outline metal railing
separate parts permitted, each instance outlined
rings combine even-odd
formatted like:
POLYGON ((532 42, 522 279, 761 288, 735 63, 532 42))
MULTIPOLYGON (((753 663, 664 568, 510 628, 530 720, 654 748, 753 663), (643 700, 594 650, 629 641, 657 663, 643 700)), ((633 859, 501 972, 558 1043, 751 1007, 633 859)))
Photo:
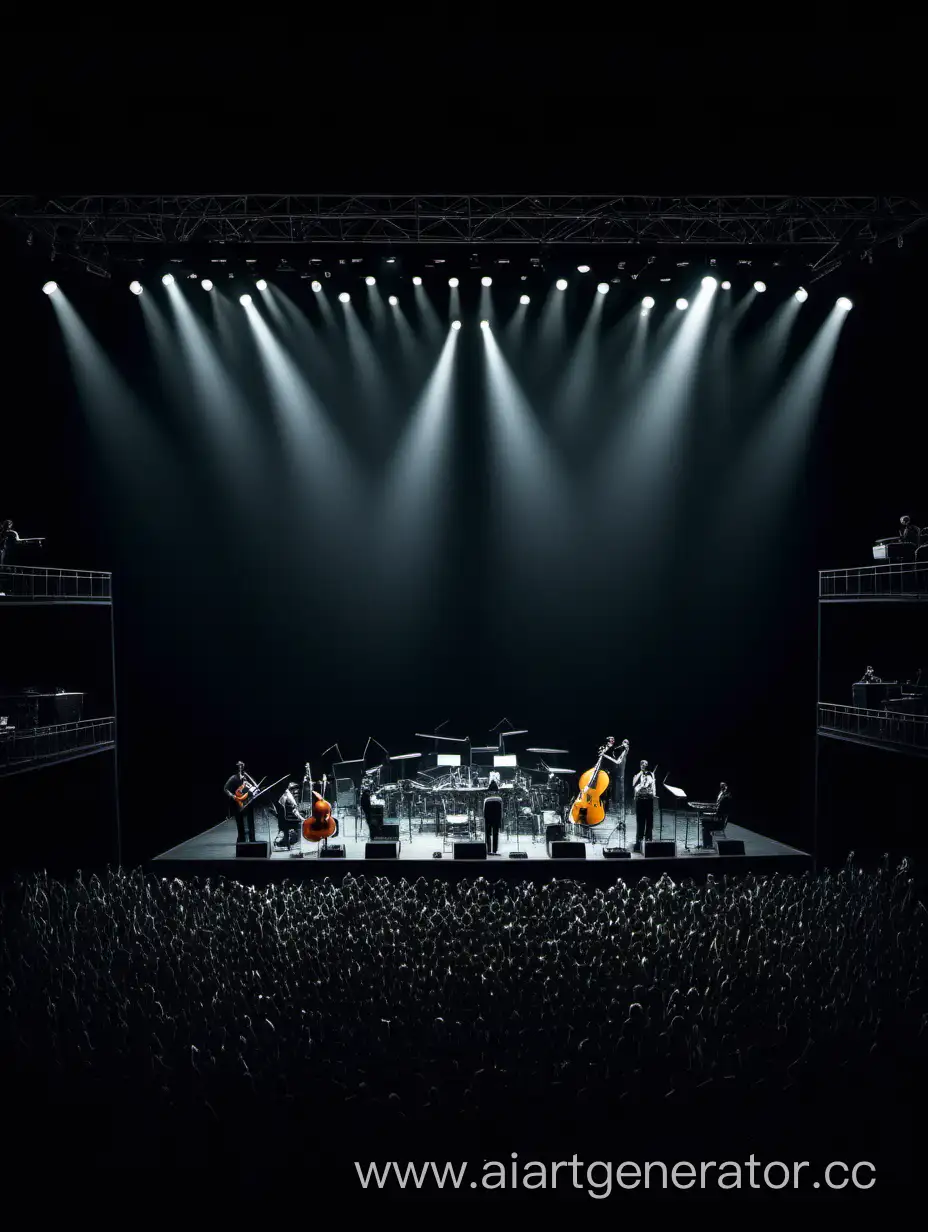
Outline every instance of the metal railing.
POLYGON ((112 601, 112 574, 108 572, 0 565, 0 605, 5 601, 68 602, 85 602, 108 603, 112 601))
POLYGON ((819 703, 818 710, 818 725, 820 730, 850 739, 920 750, 928 750, 928 716, 888 710, 819 703))
POLYGON ((0 728, 0 773, 26 768, 30 765, 62 759, 111 747, 115 740, 115 718, 109 717, 43 727, 23 729, 0 728))
POLYGON ((928 598, 928 561, 910 561, 841 569, 823 570, 819 572, 819 597, 823 599, 858 598, 889 598, 893 597, 928 598))

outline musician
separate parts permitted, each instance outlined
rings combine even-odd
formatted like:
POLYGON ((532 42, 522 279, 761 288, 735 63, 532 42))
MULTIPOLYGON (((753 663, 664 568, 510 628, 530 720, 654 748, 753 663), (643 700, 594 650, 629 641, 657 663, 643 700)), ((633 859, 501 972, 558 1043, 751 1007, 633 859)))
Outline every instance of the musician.
POLYGON ((882 683, 881 678, 875 674, 872 666, 868 666, 860 682, 857 683, 882 683))
POLYGON ((900 542, 912 544, 915 548, 919 545, 920 535, 920 528, 914 525, 908 515, 903 515, 900 519, 900 523, 899 538, 900 542))
POLYGON ((359 795, 359 804, 372 839, 375 836, 371 827, 373 778, 365 773, 361 780, 359 795))
POLYGON ((36 538, 23 539, 15 529, 11 519, 5 519, 0 524, 0 567, 6 562, 7 554, 13 543, 21 543, 42 542, 42 539, 36 538))
POLYGON ((653 834, 653 818, 656 787, 654 774, 649 771, 647 760, 641 760, 639 772, 634 776, 633 783, 636 811, 636 839, 633 851, 640 853, 642 841, 651 841, 653 834))
POLYGON ((303 818, 300 812, 294 792, 299 785, 294 782, 290 782, 286 790, 275 803, 275 811, 277 815, 279 828, 279 838, 275 840, 275 846, 290 848, 298 839, 301 831, 303 818))
MULTIPOLYGON (((237 829, 237 842, 246 842, 246 830, 248 841, 255 842, 255 826, 253 806, 247 801, 244 806, 240 806, 235 797, 235 793, 244 787, 250 789, 251 785, 244 773, 245 769, 243 761, 238 761, 236 765, 236 771, 225 783, 224 790, 229 800, 234 813, 237 829)), ((249 802, 252 797, 249 793, 249 802)))
POLYGON ((707 848, 712 848, 712 831, 717 830, 724 830, 729 820, 731 813, 731 793, 728 785, 725 781, 721 782, 714 813, 703 816, 703 830, 702 847, 707 848))
POLYGON ((499 787, 499 775, 490 775, 490 794, 484 799, 484 826, 488 855, 498 855, 499 832, 503 813, 503 802, 499 787))
POLYGON ((610 786, 607 790, 606 799, 606 805, 608 809, 608 797, 612 797, 619 803, 623 817, 625 810, 625 779, 626 763, 630 745, 627 738, 621 742, 619 755, 615 757, 611 756, 608 752, 604 753, 604 759, 616 766, 617 770, 610 772, 610 786))

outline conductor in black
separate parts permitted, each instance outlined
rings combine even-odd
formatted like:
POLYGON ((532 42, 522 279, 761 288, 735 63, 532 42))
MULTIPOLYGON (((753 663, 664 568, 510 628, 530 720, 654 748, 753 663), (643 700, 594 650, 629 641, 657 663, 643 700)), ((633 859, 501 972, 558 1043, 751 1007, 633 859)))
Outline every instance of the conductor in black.
POLYGON ((498 855, 499 834, 503 811, 503 801, 498 789, 498 782, 491 779, 490 786, 491 793, 484 799, 484 826, 488 855, 498 855))

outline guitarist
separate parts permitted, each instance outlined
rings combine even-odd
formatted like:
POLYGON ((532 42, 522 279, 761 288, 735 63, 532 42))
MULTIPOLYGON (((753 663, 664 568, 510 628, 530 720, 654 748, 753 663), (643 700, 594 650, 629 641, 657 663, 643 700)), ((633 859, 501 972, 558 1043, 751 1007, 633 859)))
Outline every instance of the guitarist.
POLYGON ((248 841, 255 842, 255 832, 254 809, 248 804, 252 797, 251 784, 245 777, 243 761, 238 761, 235 773, 225 782, 224 791, 230 801, 237 827, 237 842, 246 842, 246 829, 248 841), (241 793, 247 790, 248 796, 243 804, 236 798, 236 793, 241 793))
POLYGON ((653 820, 654 802, 656 793, 655 776, 649 771, 647 760, 641 760, 639 772, 634 776, 633 787, 636 809, 636 839, 633 850, 640 854, 642 840, 651 841, 653 834, 653 820))

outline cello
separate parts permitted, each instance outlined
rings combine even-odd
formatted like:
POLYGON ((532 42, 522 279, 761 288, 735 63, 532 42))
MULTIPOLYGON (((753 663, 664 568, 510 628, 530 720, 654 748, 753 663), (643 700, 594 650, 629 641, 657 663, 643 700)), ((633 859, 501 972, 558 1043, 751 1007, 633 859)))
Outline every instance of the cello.
MULTIPOLYGON (((302 828, 302 837, 309 842, 320 842, 336 835, 338 831, 338 821, 332 814, 332 807, 322 794, 312 788, 312 794, 314 798, 311 811, 303 821, 302 828)), ((324 794, 327 781, 326 776, 323 775, 322 785, 324 794)), ((307 764, 307 777, 309 777, 309 765, 307 764)))
POLYGON ((610 736, 599 750, 597 761, 594 767, 581 775, 579 783, 579 792, 570 809, 570 821, 575 824, 593 826, 601 824, 605 818, 605 810, 601 799, 609 785, 610 781, 608 773, 601 769, 603 758, 607 751, 615 745, 615 738, 610 736))

